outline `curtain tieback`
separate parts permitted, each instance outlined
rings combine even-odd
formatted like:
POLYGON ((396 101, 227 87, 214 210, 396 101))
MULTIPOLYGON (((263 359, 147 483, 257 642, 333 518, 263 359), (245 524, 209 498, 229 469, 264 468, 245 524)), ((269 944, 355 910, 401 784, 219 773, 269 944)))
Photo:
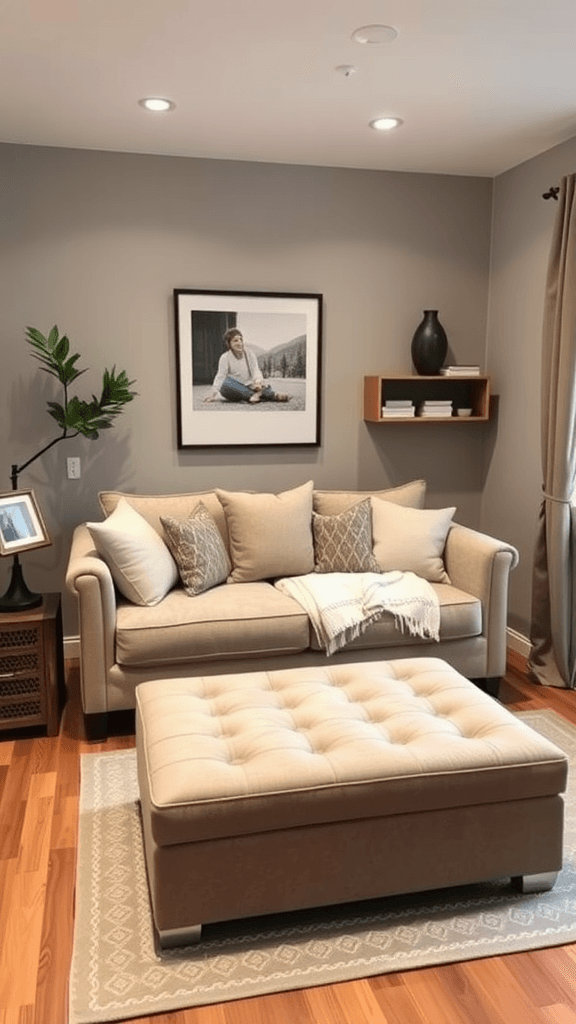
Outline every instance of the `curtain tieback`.
POLYGON ((574 503, 571 499, 564 499, 551 495, 544 491, 543 492, 543 499, 551 501, 557 503, 571 505, 574 503))

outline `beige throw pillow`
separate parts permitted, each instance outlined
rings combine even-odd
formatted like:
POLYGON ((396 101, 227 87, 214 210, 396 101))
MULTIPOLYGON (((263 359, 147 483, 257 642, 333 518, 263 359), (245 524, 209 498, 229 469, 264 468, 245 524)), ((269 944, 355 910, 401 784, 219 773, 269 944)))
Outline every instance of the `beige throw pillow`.
POLYGON ((363 499, 370 497, 377 497, 406 507, 423 508, 426 494, 426 482, 422 479, 418 479, 396 487, 378 491, 341 491, 337 490, 329 491, 315 490, 313 496, 313 508, 315 512, 324 515, 336 515, 359 503, 363 499))
POLYGON ((108 565, 117 588, 126 598, 135 604, 145 606, 158 604, 178 580, 178 569, 166 545, 149 523, 124 500, 120 499, 114 512, 102 523, 86 523, 98 553, 108 565))
POLYGON ((406 508, 378 498, 372 498, 372 525, 375 556, 382 572, 395 570, 410 571, 431 582, 451 582, 444 566, 443 555, 446 540, 456 508, 429 510, 406 508))
POLYGON ((225 581, 231 569, 231 565, 219 531, 212 517, 201 501, 187 520, 177 520, 167 516, 161 516, 161 522, 165 529, 166 541, 176 562, 184 588, 190 596, 195 596, 225 581))
POLYGON ((233 569, 231 575, 231 582, 248 582, 283 576, 294 576, 306 574, 314 569, 314 556, 311 521, 313 481, 309 482, 291 490, 277 494, 263 493, 229 492, 217 489, 216 493, 223 506, 226 516, 233 569))
POLYGON ((106 517, 114 511, 122 497, 154 528, 160 537, 164 539, 164 530, 160 521, 161 516, 182 520, 186 519, 201 501, 214 520, 221 534, 225 547, 228 542, 225 513, 216 495, 213 490, 187 493, 147 495, 113 491, 102 491, 98 494, 100 505, 106 517))
POLYGON ((380 568, 372 550, 371 498, 366 499, 339 515, 324 516, 313 512, 313 526, 315 557, 315 571, 320 573, 343 572, 379 572, 380 568))

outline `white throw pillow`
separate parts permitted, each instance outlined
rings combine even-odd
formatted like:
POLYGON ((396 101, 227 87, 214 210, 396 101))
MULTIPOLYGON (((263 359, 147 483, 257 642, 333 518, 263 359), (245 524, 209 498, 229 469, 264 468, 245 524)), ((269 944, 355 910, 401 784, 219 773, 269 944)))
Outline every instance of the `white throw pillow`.
POLYGON ((397 570, 410 571, 431 582, 451 582, 444 566, 443 555, 446 540, 456 509, 455 507, 435 510, 406 508, 378 498, 372 497, 372 524, 374 553, 382 572, 397 570))
POLYGON ((98 553, 108 565, 117 588, 132 603, 145 606, 158 604, 179 579, 178 569, 166 545, 151 525, 122 498, 113 513, 103 522, 86 524, 98 553))

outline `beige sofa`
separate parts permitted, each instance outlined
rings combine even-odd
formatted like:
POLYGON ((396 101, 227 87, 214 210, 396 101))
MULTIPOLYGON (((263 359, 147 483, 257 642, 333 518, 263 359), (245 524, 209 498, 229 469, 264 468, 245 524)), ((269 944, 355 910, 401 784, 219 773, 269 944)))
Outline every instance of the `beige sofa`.
POLYGON ((135 708, 135 686, 148 680, 325 665, 328 659, 302 606, 273 585, 277 577, 293 577, 317 568, 340 570, 343 551, 353 572, 373 567, 368 559, 376 557, 380 570, 422 571, 439 597, 440 611, 439 641, 413 636, 397 627, 393 616, 387 613, 329 659, 335 664, 424 656, 442 657, 462 674, 493 689, 505 671, 508 579, 519 558, 514 547, 451 521, 454 510, 425 510, 425 481, 416 481, 380 492, 320 491, 310 482, 279 495, 216 491, 174 495, 133 495, 103 491, 99 497, 105 521, 77 526, 73 536, 66 583, 78 599, 82 706, 89 736, 104 735, 109 712, 135 708), (181 524, 206 525, 212 531, 221 550, 204 559, 204 582, 198 591, 197 564, 184 573, 181 562, 192 553, 188 535, 177 532, 181 524), (365 541, 366 519, 357 518, 367 507, 373 529, 370 554, 364 550, 357 565, 354 560, 365 541), (135 513, 137 538, 126 553, 122 546, 135 513), (354 539, 353 551, 346 551, 342 536, 345 526, 354 539), (119 542, 123 566, 114 563, 119 542), (167 545, 168 527, 176 531, 167 545))

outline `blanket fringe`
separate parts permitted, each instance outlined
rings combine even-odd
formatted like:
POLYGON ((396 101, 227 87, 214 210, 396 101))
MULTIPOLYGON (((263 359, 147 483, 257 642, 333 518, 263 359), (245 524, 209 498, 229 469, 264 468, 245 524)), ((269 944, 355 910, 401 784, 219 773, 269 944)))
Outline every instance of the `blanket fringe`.
POLYGON ((358 638, 366 631, 368 627, 381 619, 384 613, 383 610, 379 612, 375 611, 365 621, 356 623, 348 627, 343 631, 339 633, 331 639, 326 636, 322 637, 318 636, 318 632, 315 629, 318 642, 325 647, 326 655, 329 656, 344 647, 349 643, 358 638))
POLYGON ((391 572, 383 574, 368 573, 354 575, 351 580, 347 574, 340 573, 284 578, 276 581, 276 587, 299 602, 309 616, 319 645, 329 656, 359 637, 372 625, 380 620, 387 611, 394 617, 396 628, 411 635, 439 641, 440 615, 438 597, 429 583, 411 573, 391 572))

